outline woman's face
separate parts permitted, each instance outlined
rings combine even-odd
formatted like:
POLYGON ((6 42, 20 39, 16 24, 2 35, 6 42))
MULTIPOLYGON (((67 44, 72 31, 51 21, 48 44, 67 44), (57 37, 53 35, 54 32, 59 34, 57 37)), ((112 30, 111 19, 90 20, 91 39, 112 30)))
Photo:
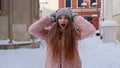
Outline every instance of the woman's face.
POLYGON ((67 28, 69 21, 68 16, 64 15, 60 15, 58 18, 58 23, 61 29, 63 30, 67 28))

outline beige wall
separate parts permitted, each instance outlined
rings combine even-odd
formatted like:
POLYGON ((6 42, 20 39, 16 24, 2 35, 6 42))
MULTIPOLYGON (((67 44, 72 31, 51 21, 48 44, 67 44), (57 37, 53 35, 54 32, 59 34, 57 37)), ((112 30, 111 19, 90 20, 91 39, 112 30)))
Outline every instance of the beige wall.
POLYGON ((4 40, 9 38, 10 40, 21 41, 27 41, 31 39, 31 35, 28 33, 28 29, 29 25, 31 25, 35 20, 39 19, 39 0, 2 0, 2 7, 3 5, 2 9, 2 13, 0 15, 0 40, 4 40))
POLYGON ((8 39, 8 0, 1 0, 2 2, 2 12, 0 14, 0 40, 8 39))
POLYGON ((40 9, 42 12, 42 17, 43 17, 50 14, 52 12, 59 8, 59 6, 58 1, 60 0, 47 0, 47 2, 41 3, 40 4, 40 9))
POLYGON ((117 39, 120 40, 120 6, 119 8, 120 4, 120 0, 113 0, 113 15, 112 16, 113 20, 117 21, 119 25, 118 28, 117 35, 117 39))
POLYGON ((0 40, 3 40, 8 39, 8 17, 6 16, 0 16, 0 40))
POLYGON ((118 40, 120 40, 120 15, 115 15, 113 16, 113 20, 115 20, 118 24, 117 37, 118 40))
POLYGON ((115 15, 120 14, 120 0, 113 0, 113 8, 112 12, 113 10, 113 15, 115 15))

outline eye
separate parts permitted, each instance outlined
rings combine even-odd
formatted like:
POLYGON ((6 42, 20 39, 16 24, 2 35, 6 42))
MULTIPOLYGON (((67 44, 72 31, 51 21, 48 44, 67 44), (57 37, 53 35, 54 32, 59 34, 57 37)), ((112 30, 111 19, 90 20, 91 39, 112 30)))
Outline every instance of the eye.
POLYGON ((66 19, 68 19, 67 15, 65 18, 66 19))
POLYGON ((62 19, 62 17, 57 18, 60 19, 62 19))
POLYGON ((66 15, 65 18, 65 19, 69 19, 66 15))

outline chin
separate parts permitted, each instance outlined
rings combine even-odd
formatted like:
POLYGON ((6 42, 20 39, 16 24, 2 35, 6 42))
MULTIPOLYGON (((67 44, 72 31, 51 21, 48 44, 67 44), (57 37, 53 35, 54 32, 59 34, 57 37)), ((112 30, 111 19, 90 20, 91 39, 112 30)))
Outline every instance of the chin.
POLYGON ((67 29, 65 28, 67 27, 64 27, 60 29, 64 30, 67 29))

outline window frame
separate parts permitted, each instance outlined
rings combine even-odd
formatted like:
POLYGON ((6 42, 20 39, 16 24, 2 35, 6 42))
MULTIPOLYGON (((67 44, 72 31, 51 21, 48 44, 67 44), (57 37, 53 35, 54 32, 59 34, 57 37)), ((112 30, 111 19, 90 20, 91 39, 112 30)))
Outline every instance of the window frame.
MULTIPOLYGON (((77 8, 82 8, 84 6, 79 7, 78 4, 78 0, 77 1, 77 8)), ((84 1, 80 4, 85 3, 85 0, 82 0, 84 1)))
MULTIPOLYGON (((91 0, 89 0, 89 6, 91 7, 95 7, 93 6, 92 5, 91 0)), ((95 3, 97 3, 97 0, 95 0, 95 3)), ((93 3, 94 3, 94 2, 93 1, 93 3)))
POLYGON ((9 0, 8 1, 7 3, 5 0, 1 0, 1 5, 0 16, 4 16, 8 15, 9 5, 8 7, 9 3, 9 0))
POLYGON ((71 6, 70 7, 66 7, 66 3, 67 5, 66 0, 64 0, 64 7, 67 8, 72 8, 72 0, 71 1, 71 5, 70 3, 71 6))

